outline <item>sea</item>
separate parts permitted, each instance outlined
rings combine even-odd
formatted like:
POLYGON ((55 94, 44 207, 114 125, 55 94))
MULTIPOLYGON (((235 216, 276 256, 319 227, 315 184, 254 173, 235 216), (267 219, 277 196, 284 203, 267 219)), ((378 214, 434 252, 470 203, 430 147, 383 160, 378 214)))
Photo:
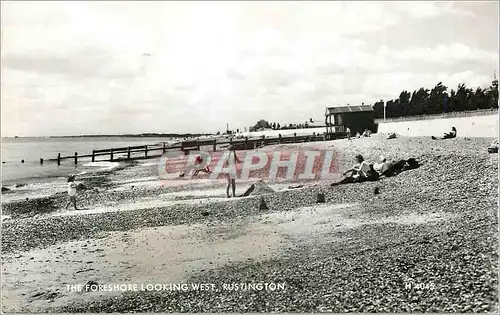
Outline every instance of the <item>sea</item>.
POLYGON ((1 172, 2 186, 7 187, 18 185, 18 186, 42 182, 46 183, 66 177, 70 174, 80 174, 110 167, 114 163, 106 162, 101 162, 91 163, 89 158, 84 159, 75 166, 73 159, 64 159, 58 167, 56 162, 46 160, 57 158, 58 152, 63 156, 70 156, 77 152, 82 155, 87 154, 91 154, 93 150, 132 146, 149 145, 165 142, 170 143, 178 141, 178 139, 167 138, 139 137, 73 137, 57 138, 47 137, 43 138, 39 137, 21 137, 17 138, 2 138, 1 149, 1 172), (44 163, 40 165, 40 158, 44 158, 44 163))

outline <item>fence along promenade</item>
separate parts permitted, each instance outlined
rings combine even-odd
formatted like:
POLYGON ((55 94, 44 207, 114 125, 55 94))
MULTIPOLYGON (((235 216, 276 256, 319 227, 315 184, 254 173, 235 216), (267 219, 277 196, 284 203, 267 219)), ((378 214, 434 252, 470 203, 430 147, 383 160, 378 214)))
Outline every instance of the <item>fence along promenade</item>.
MULTIPOLYGON (((165 142, 155 144, 147 145, 123 147, 93 150, 91 154, 87 154, 79 155, 77 151, 73 155, 63 156, 59 152, 56 158, 48 159, 47 162, 56 162, 59 166, 63 160, 73 160, 75 165, 82 159, 89 159, 95 163, 99 157, 107 156, 107 159, 99 159, 99 161, 112 161, 135 160, 155 158, 160 157, 169 150, 179 150, 184 152, 195 151, 199 151, 203 147, 210 147, 213 152, 226 148, 232 145, 238 150, 244 150, 255 149, 266 145, 290 143, 296 143, 328 140, 325 134, 317 135, 318 134, 299 136, 295 133, 289 136, 268 137, 264 136, 251 138, 247 137, 243 139, 233 139, 218 141, 216 139, 198 140, 189 140, 169 145, 165 142)), ((42 158, 40 158, 40 165, 46 161, 42 158)))

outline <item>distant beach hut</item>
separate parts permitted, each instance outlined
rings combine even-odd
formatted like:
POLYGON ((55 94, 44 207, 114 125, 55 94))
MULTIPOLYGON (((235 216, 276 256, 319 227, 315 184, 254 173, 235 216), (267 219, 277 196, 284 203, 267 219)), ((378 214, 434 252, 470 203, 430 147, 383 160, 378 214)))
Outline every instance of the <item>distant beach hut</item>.
POLYGON ((373 109, 371 105, 351 106, 347 106, 327 107, 325 114, 326 133, 329 138, 335 137, 337 135, 345 134, 346 128, 350 129, 352 133, 362 133, 367 129, 373 132, 376 132, 375 117, 373 109))

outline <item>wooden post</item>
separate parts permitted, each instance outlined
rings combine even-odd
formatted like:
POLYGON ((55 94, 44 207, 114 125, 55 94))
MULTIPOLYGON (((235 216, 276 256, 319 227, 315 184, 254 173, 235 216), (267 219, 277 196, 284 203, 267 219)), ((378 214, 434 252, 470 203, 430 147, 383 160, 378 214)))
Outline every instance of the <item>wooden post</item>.
POLYGON ((77 163, 78 158, 78 154, 76 151, 74 154, 74 160, 75 166, 77 163))
POLYGON ((163 143, 163 153, 167 152, 166 151, 166 145, 164 141, 163 143))
POLYGON ((296 137, 297 135, 295 132, 294 134, 294 140, 293 140, 295 144, 297 141, 296 137))
POLYGON ((230 147, 231 145, 232 147, 233 142, 232 138, 229 138, 230 147))
POLYGON ((112 147, 110 150, 110 161, 113 161, 114 156, 112 155, 114 155, 113 152, 114 154, 113 149, 112 147))
POLYGON ((131 156, 131 150, 130 145, 127 149, 127 159, 129 160, 131 156))
POLYGON ((92 153, 92 162, 95 162, 95 150, 93 150, 92 153))
POLYGON ((200 150, 199 140, 197 138, 196 143, 197 147, 197 151, 201 151, 200 150))
POLYGON ((212 143, 213 145, 213 152, 216 152, 216 141, 214 138, 212 142, 214 143, 212 143))
POLYGON ((44 161, 43 158, 40 158, 40 164, 43 164, 44 161))
POLYGON ((145 154, 146 159, 147 157, 148 151, 148 147, 149 146, 145 145, 145 152, 144 150, 145 154))
POLYGON ((248 142, 248 136, 246 136, 245 139, 245 150, 248 150, 249 149, 248 142))
POLYGON ((278 144, 281 144, 281 140, 282 136, 281 134, 278 134, 278 144))
POLYGON ((61 158, 61 154, 59 153, 58 152, 57 160, 57 164, 60 165, 61 158))

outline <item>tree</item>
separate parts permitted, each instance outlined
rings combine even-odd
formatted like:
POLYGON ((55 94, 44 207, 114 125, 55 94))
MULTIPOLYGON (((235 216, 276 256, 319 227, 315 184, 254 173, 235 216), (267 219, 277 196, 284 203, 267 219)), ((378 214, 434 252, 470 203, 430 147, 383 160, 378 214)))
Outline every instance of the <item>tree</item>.
POLYGON ((427 114, 436 114, 444 112, 445 93, 447 89, 447 87, 443 85, 442 86, 442 82, 439 82, 430 92, 430 93, 427 106, 424 109, 424 113, 427 114))
POLYGON ((406 91, 402 91, 400 94, 399 99, 399 116, 409 116, 410 114, 410 103, 411 95, 410 93, 406 91))
POLYGON ((489 88, 485 93, 486 97, 487 97, 487 101, 489 105, 488 108, 498 108, 498 95, 499 97, 498 86, 494 85, 489 88))
POLYGON ((427 89, 421 88, 413 94, 410 103, 413 113, 413 115, 423 115, 425 112, 425 108, 427 107, 429 96, 429 90, 427 89))
POLYGON ((254 130, 257 130, 261 128, 270 128, 270 123, 263 119, 259 120, 254 126, 254 130))
POLYGON ((278 130, 281 129, 280 124, 278 122, 277 127, 278 130))
POLYGON ((375 103, 373 107, 374 113, 376 119, 382 119, 384 116, 384 102, 383 100, 379 100, 381 101, 375 103))
POLYGON ((276 130, 276 125, 275 121, 272 125, 272 129, 275 130, 276 130))
POLYGON ((455 109, 458 111, 473 110, 472 105, 470 101, 471 95, 473 93, 472 89, 466 87, 465 84, 459 84, 455 97, 455 109))
MULTIPOLYGON (((498 108, 498 81, 493 81, 491 86, 486 89, 478 87, 475 91, 464 84, 459 84, 457 90, 451 89, 449 93, 446 91, 449 89, 440 82, 430 90, 423 87, 411 93, 407 91, 402 91, 399 95, 398 99, 386 101, 386 117, 390 118, 429 114, 436 114, 448 112, 483 109, 494 108, 498 108)), ((381 100, 373 105, 374 114, 376 119, 384 118, 384 102, 381 100)))

